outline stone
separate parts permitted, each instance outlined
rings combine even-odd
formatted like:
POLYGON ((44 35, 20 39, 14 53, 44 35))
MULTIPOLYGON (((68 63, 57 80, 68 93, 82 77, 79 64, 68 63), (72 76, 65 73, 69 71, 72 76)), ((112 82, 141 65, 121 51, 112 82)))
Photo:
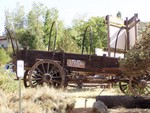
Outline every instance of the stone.
POLYGON ((108 113, 107 107, 102 101, 98 100, 99 101, 94 102, 93 107, 93 111, 97 112, 98 113, 108 113))

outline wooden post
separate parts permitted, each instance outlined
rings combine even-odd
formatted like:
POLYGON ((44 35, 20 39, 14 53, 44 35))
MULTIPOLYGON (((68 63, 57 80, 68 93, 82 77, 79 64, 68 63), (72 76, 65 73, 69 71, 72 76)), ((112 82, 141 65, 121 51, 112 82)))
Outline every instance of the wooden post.
POLYGON ((111 52, 110 54, 111 50, 110 52, 110 22, 109 15, 106 16, 107 26, 107 30, 108 38, 107 43, 108 53, 108 57, 110 57, 111 52))
POLYGON ((127 38, 127 50, 130 50, 130 41, 129 32, 128 19, 126 16, 125 26, 126 25, 127 38))
MULTIPOLYGON (((138 34, 138 28, 137 24, 135 24, 135 42, 137 40, 138 34)), ((133 15, 135 16, 135 18, 134 22, 136 23, 138 17, 138 14, 133 15)))
MULTIPOLYGON (((107 39, 107 43, 108 53, 108 57, 112 56, 111 55, 111 52, 110 47, 111 49, 110 44, 110 40, 111 42, 110 37, 110 19, 109 15, 106 16, 107 26, 107 37, 108 35, 107 39)), ((108 83, 108 88, 111 88, 112 86, 112 84, 108 83)), ((110 76, 109 77, 110 79, 110 76)))

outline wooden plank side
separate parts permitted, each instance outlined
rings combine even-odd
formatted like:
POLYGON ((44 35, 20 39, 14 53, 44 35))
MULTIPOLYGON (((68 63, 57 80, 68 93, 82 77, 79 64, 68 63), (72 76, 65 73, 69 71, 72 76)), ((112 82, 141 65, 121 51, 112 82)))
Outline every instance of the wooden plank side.
POLYGON ((21 50, 18 56, 18 59, 24 60, 27 67, 31 67, 34 63, 35 65, 35 62, 39 59, 46 59, 53 60, 57 60, 62 62, 63 58, 62 55, 63 57, 63 53, 61 52, 53 52, 45 51, 31 50, 25 50, 27 51, 21 50))

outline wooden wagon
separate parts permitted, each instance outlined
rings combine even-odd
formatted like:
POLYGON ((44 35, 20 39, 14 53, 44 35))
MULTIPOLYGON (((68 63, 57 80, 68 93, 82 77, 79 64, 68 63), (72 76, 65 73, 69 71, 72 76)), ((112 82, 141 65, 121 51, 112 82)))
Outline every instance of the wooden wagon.
MULTIPOLYGON (((78 87, 81 88, 84 86, 84 83, 88 83, 92 84, 93 83, 101 84, 106 83, 104 84, 113 83, 119 83, 119 87, 122 92, 126 94, 130 92, 134 93, 135 92, 139 95, 146 95, 150 93, 149 89, 150 90, 148 82, 150 79, 144 78, 141 80, 134 79, 130 77, 124 77, 122 76, 122 72, 119 66, 119 59, 121 58, 116 58, 114 52, 114 57, 111 56, 111 49, 110 40, 111 42, 109 31, 110 21, 109 23, 109 18, 107 15, 108 35, 108 55, 104 54, 103 54, 99 56, 95 54, 83 54, 67 53, 63 51, 50 51, 30 50, 25 47, 22 49, 17 49, 15 53, 13 58, 13 62, 16 68, 16 61, 19 60, 24 60, 25 72, 23 80, 25 88, 26 87, 35 87, 38 85, 48 84, 49 85, 57 88, 60 87, 66 87, 71 84, 77 84, 78 87), (144 90, 144 92, 139 92, 139 88, 145 89, 144 90)), ((133 27, 135 27, 138 22, 138 21, 135 14, 135 16, 129 20, 126 20, 126 25, 124 28, 127 32, 127 38, 126 45, 128 50, 130 49, 129 30, 133 27)), ((116 47, 119 34, 123 27, 114 26, 120 29, 117 35, 114 51, 116 52, 117 51, 116 47)), ((52 27, 55 24, 53 23, 52 27)))

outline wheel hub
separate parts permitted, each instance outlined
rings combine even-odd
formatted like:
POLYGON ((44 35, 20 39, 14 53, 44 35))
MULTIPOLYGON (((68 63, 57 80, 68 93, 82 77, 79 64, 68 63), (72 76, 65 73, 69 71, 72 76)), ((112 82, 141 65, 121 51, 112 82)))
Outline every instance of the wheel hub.
POLYGON ((147 81, 145 80, 141 80, 138 84, 139 87, 141 88, 145 88, 147 85, 147 81))
POLYGON ((44 74, 43 78, 44 82, 45 82, 49 83, 52 79, 52 76, 50 74, 46 73, 47 74, 44 74))

